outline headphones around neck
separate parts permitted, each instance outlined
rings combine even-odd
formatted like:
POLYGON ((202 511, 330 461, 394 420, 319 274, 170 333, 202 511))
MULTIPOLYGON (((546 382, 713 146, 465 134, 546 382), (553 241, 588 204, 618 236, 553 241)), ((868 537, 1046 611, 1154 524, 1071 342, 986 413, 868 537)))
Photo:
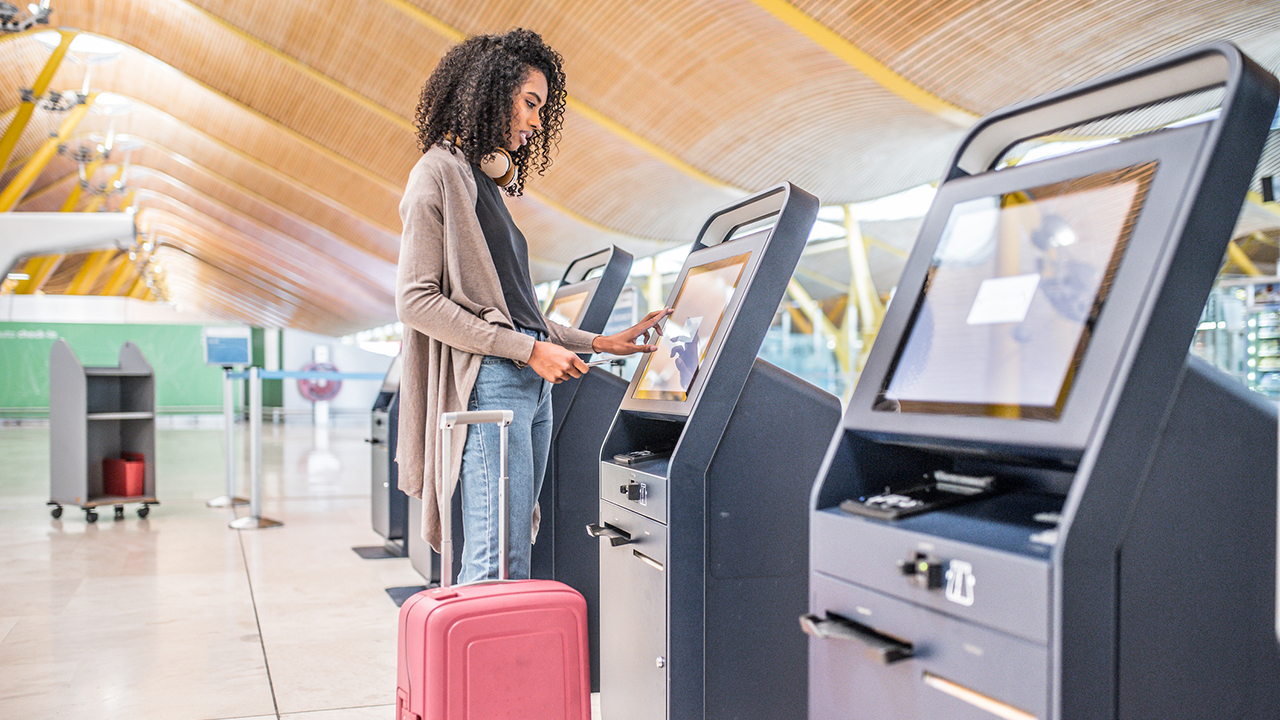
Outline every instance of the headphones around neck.
POLYGON ((506 187, 515 181, 518 173, 512 157, 505 148, 497 148, 494 152, 482 158, 480 164, 482 171, 489 177, 493 179, 499 187, 506 187))
MULTIPOLYGON (((493 179, 498 186, 505 188, 515 181, 518 171, 513 159, 508 151, 504 148, 496 148, 493 152, 481 158, 480 166, 485 175, 493 179)), ((457 146, 457 136, 450 132, 445 135, 444 143, 453 146, 457 146)))

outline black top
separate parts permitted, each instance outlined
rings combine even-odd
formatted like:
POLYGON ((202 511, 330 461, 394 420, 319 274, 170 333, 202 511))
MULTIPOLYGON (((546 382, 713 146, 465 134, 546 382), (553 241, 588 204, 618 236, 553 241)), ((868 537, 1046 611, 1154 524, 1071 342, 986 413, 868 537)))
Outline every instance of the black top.
POLYGON ((517 328, 537 331, 547 334, 547 328, 537 302, 528 262, 528 249, 526 239, 514 223, 501 196, 501 191, 493 179, 484 174, 479 165, 471 165, 477 188, 476 213, 500 281, 510 318, 517 328))

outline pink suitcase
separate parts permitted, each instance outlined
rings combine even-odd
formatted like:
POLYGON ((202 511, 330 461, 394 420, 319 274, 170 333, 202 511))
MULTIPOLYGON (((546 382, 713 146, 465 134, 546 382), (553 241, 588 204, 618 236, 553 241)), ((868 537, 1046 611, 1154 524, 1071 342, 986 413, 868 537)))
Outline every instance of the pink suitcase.
MULTIPOLYGON (((442 514, 441 588, 426 590, 411 597, 400 607, 396 720, 490 720, 499 718, 591 720, 586 603, 581 594, 565 584, 547 580, 504 580, 452 586, 451 512, 442 514)), ((441 424, 444 467, 448 467, 452 428, 494 421, 501 424, 500 505, 506 507, 506 439, 512 411, 444 413, 441 424)), ((505 511, 500 526, 502 576, 507 576, 505 511)))

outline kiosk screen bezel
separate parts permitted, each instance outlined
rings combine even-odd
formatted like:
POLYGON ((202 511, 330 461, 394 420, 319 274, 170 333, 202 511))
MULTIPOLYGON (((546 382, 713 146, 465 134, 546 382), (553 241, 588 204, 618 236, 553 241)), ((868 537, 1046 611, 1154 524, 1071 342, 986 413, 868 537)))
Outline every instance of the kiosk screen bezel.
POLYGON ((548 302, 543 314, 549 321, 551 312, 558 302, 577 295, 586 294, 583 299, 569 327, 577 328, 594 298, 599 285, 599 276, 569 284, 561 284, 548 302))
POLYGON ((1148 292, 1178 218, 1182 199, 1197 174, 1193 172, 1209 123, 1201 123, 1185 127, 1163 130, 1075 154, 948 181, 942 185, 926 218, 846 415, 845 427, 860 429, 888 440, 945 447, 998 448, 1034 455, 1075 457, 1085 446, 1133 337, 1135 326, 1150 313, 1148 292), (962 203, 1146 164, 1157 165, 1111 283, 1110 291, 1091 328, 1089 346, 1076 363, 1070 389, 1055 419, 918 412, 894 412, 876 408, 909 336, 940 240, 954 208, 962 203))
POLYGON ((759 266, 764 249, 774 229, 773 224, 711 246, 699 249, 690 254, 680 272, 666 302, 674 303, 683 289, 690 272, 744 254, 748 255, 739 275, 732 295, 728 301, 694 375, 682 399, 642 397, 636 394, 653 358, 651 354, 643 355, 621 404, 622 409, 651 414, 688 416, 712 372, 716 359, 730 328, 736 319, 746 292, 759 266))
POLYGON ((392 360, 384 377, 380 390, 382 392, 396 393, 399 389, 401 374, 403 353, 398 353, 392 360))

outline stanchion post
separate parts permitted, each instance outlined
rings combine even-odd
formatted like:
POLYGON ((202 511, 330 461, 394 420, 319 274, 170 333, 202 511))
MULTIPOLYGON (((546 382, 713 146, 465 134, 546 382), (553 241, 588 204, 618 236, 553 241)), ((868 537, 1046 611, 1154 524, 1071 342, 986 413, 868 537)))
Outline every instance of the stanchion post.
POLYGON ((249 441, 250 451, 250 515, 230 521, 230 527, 237 529, 254 529, 281 526, 283 522, 261 517, 262 491, 262 444, 261 440, 262 428, 262 412, 261 379, 258 367, 251 367, 249 371, 250 417, 249 441))
POLYGON ((226 491, 224 495, 210 500, 205 504, 209 507, 218 508, 248 505, 248 500, 235 495, 235 480, 234 413, 233 402, 234 386, 231 367, 224 367, 223 390, 223 411, 225 431, 225 463, 226 491))

